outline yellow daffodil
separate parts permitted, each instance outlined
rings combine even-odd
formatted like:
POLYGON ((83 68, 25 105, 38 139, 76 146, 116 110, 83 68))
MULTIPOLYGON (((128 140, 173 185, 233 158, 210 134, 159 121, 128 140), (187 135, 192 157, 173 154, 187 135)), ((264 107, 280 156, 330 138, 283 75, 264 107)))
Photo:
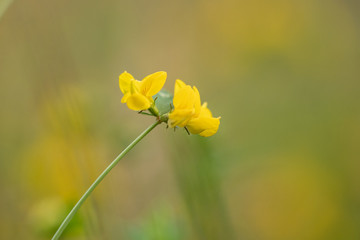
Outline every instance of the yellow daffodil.
POLYGON ((213 117, 211 111, 207 107, 206 101, 202 106, 201 103, 200 96, 199 92, 195 86, 193 88, 180 80, 176 80, 174 94, 173 103, 174 109, 169 115, 170 126, 173 127, 179 126, 180 127, 186 127, 191 133, 206 137, 211 136, 216 133, 219 127, 220 121, 220 117, 216 118, 213 117))
POLYGON ((167 73, 162 71, 157 72, 149 75, 145 77, 142 81, 135 80, 133 76, 125 71, 119 77, 119 85, 120 89, 124 95, 120 102, 126 103, 129 109, 137 111, 149 109, 153 105, 154 101, 152 97, 160 91, 166 81, 167 73))

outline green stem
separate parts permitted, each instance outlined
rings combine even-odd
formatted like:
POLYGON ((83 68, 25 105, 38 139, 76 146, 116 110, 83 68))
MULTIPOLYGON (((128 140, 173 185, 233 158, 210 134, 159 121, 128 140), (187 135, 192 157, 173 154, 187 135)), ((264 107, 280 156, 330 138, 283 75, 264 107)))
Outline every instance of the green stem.
POLYGON ((158 117, 159 116, 159 112, 156 106, 155 105, 154 103, 149 109, 148 109, 150 113, 151 113, 155 116, 158 117))
POLYGON ((90 195, 97 186, 105 177, 126 154, 139 142, 152 130, 158 125, 162 122, 160 121, 156 121, 144 131, 114 159, 111 163, 100 175, 93 183, 84 194, 76 204, 64 220, 54 235, 52 239, 53 240, 58 240, 61 235, 73 217, 85 201, 90 195))

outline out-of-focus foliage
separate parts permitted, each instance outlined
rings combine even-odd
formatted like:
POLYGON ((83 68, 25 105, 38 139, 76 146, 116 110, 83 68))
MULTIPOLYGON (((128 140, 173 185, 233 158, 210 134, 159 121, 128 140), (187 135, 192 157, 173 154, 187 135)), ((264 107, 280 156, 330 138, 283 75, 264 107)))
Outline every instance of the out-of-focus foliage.
POLYGON ((0 239, 49 239, 58 223, 96 177, 124 147, 154 120, 129 110, 120 102, 122 95, 118 87, 118 75, 127 69, 141 79, 150 73, 163 70, 169 73, 165 87, 172 94, 176 78, 198 87, 202 98, 210 103, 214 116, 222 116, 219 132, 211 138, 189 136, 182 128, 175 131, 159 126, 127 155, 89 198, 66 233, 63 239, 178 239, 315 240, 360 239, 360 162, 360 107, 360 67, 360 3, 351 0, 287 1, 283 0, 167 1, 47 1, 17 0, 0 4, 0 90, 0 192, 0 239))

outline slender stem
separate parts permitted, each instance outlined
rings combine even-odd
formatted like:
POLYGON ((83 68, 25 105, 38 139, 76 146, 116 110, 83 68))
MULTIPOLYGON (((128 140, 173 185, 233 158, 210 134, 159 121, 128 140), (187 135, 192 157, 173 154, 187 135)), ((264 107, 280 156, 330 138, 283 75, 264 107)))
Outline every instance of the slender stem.
POLYGON ((153 103, 151 107, 148 109, 151 114, 153 114, 153 115, 158 117, 159 116, 159 112, 155 104, 153 103))
POLYGON ((76 204, 64 220, 54 235, 52 239, 53 240, 58 240, 61 235, 73 217, 85 201, 90 195, 97 186, 105 177, 126 154, 139 142, 152 130, 159 124, 162 122, 160 121, 156 121, 144 131, 131 143, 123 150, 99 176, 88 189, 76 204))

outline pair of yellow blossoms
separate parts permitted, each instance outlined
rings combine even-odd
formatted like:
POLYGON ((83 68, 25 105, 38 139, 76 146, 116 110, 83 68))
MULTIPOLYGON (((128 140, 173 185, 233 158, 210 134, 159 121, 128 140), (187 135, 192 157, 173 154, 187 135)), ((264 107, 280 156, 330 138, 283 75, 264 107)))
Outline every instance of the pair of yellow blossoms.
MULTIPOLYGON (((200 95, 198 89, 185 84, 184 82, 178 79, 176 80, 173 101, 173 108, 167 115, 171 127, 184 127, 193 134, 198 134, 205 137, 211 136, 217 132, 220 122, 220 117, 215 119, 205 103, 201 105, 200 95)), ((133 76, 125 71, 119 77, 119 83, 120 89, 124 95, 120 102, 126 103, 129 108, 136 111, 149 110, 156 108, 153 96, 161 90, 166 80, 167 74, 162 71, 151 74, 147 76, 141 81, 135 80, 133 76)))

